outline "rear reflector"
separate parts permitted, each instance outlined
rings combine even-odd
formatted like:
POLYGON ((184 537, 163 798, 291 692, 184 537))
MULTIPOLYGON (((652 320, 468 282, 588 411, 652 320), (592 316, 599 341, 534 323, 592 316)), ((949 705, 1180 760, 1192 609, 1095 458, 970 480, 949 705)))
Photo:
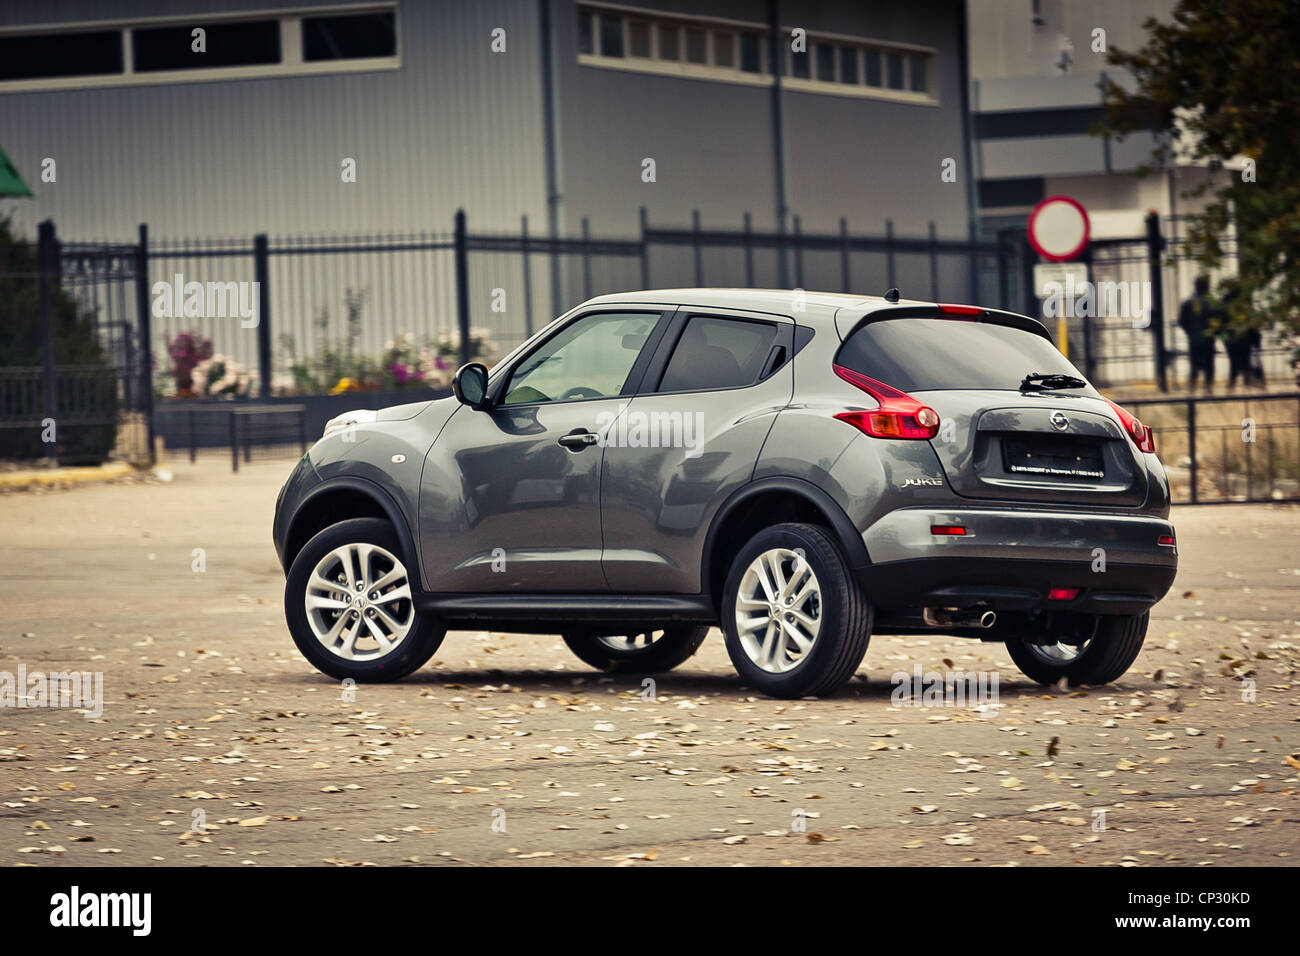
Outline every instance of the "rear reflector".
POLYGON ((832 369, 838 376, 873 397, 879 404, 879 408, 871 410, 851 411, 835 414, 835 418, 850 424, 872 437, 883 438, 929 440, 938 434, 940 418, 937 412, 904 392, 846 367, 835 364, 832 369))
POLYGON ((1175 547, 1175 539, 1174 535, 1160 535, 1157 542, 1159 546, 1175 547))
POLYGON ((1050 589, 1047 596, 1048 600, 1059 601, 1065 601, 1072 600, 1078 596, 1080 589, 1076 588, 1055 588, 1050 589))
POLYGON ((984 310, 980 307, 967 305, 941 304, 938 306, 940 314, 949 315, 974 316, 980 315, 984 310))
POLYGON ((967 534, 966 530, 963 526, 951 525, 931 525, 931 535, 948 536, 963 536, 967 534))

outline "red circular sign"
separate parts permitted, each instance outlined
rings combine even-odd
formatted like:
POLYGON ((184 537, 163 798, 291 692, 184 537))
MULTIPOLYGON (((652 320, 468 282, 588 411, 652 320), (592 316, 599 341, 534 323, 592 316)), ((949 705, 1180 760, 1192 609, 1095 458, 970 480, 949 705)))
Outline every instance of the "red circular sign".
POLYGON ((1070 261, 1076 259, 1087 247, 1090 237, 1090 222, 1086 211, 1080 202, 1069 196, 1057 195, 1042 199, 1029 214, 1028 237, 1033 248, 1044 258, 1050 261, 1070 261))

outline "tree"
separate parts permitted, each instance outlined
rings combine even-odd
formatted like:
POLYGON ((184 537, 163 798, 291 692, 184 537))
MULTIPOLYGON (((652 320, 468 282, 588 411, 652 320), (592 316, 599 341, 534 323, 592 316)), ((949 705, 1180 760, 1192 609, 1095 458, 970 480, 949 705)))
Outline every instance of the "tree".
POLYGON ((1137 83, 1129 90, 1109 80, 1105 85, 1107 131, 1118 137, 1143 129, 1156 132, 1158 144, 1152 163, 1163 166, 1177 155, 1221 171, 1224 161, 1239 156, 1249 161, 1241 172, 1215 178, 1183 194, 1185 198, 1205 197, 1204 210, 1187 216, 1189 251, 1205 271, 1218 267, 1224 256, 1222 238, 1230 227, 1236 228, 1237 274, 1220 283, 1232 328, 1267 327, 1278 321, 1292 336, 1300 331, 1300 4, 1294 0, 1179 0, 1168 22, 1147 20, 1148 42, 1137 52, 1111 51, 1108 62, 1126 68, 1137 83))

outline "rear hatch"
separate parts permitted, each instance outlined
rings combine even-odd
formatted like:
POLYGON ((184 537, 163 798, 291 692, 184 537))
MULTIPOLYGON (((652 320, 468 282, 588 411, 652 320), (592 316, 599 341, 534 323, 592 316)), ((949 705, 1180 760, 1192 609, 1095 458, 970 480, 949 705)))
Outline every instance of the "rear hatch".
POLYGON ((848 335, 836 362, 907 393, 937 411, 942 422, 931 444, 945 470, 950 487, 964 498, 1140 507, 1147 498, 1147 473, 1139 452, 1123 430, 1112 407, 1090 387, 1045 388, 1033 381, 1022 389, 1026 375, 1067 375, 1083 380, 1080 374, 1043 334, 990 321, 907 316, 867 320, 848 335))

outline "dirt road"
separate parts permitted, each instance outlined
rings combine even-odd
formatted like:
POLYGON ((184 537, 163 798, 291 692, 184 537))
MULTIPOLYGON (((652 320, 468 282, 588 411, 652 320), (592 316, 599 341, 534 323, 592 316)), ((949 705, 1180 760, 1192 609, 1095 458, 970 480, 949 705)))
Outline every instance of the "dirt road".
POLYGON ((1000 645, 959 640, 876 637, 855 682, 831 700, 782 702, 755 696, 736 679, 716 631, 694 659, 653 686, 591 673, 555 637, 453 632, 431 664, 402 684, 356 687, 354 699, 299 658, 281 619, 282 576, 270 542, 272 502, 289 462, 253 464, 232 477, 224 460, 177 464, 172 483, 133 482, 0 497, 0 672, 89 671, 103 674, 103 712, 97 719, 67 708, 0 708, 0 864, 148 865, 543 864, 649 865, 680 864, 1289 864, 1300 854, 1300 509, 1254 505, 1176 511, 1182 567, 1175 589, 1155 611, 1143 656, 1118 685, 1081 691, 1044 690, 1023 680, 1000 645), (897 707, 891 675, 924 670, 979 672, 999 678, 996 706, 897 707))

